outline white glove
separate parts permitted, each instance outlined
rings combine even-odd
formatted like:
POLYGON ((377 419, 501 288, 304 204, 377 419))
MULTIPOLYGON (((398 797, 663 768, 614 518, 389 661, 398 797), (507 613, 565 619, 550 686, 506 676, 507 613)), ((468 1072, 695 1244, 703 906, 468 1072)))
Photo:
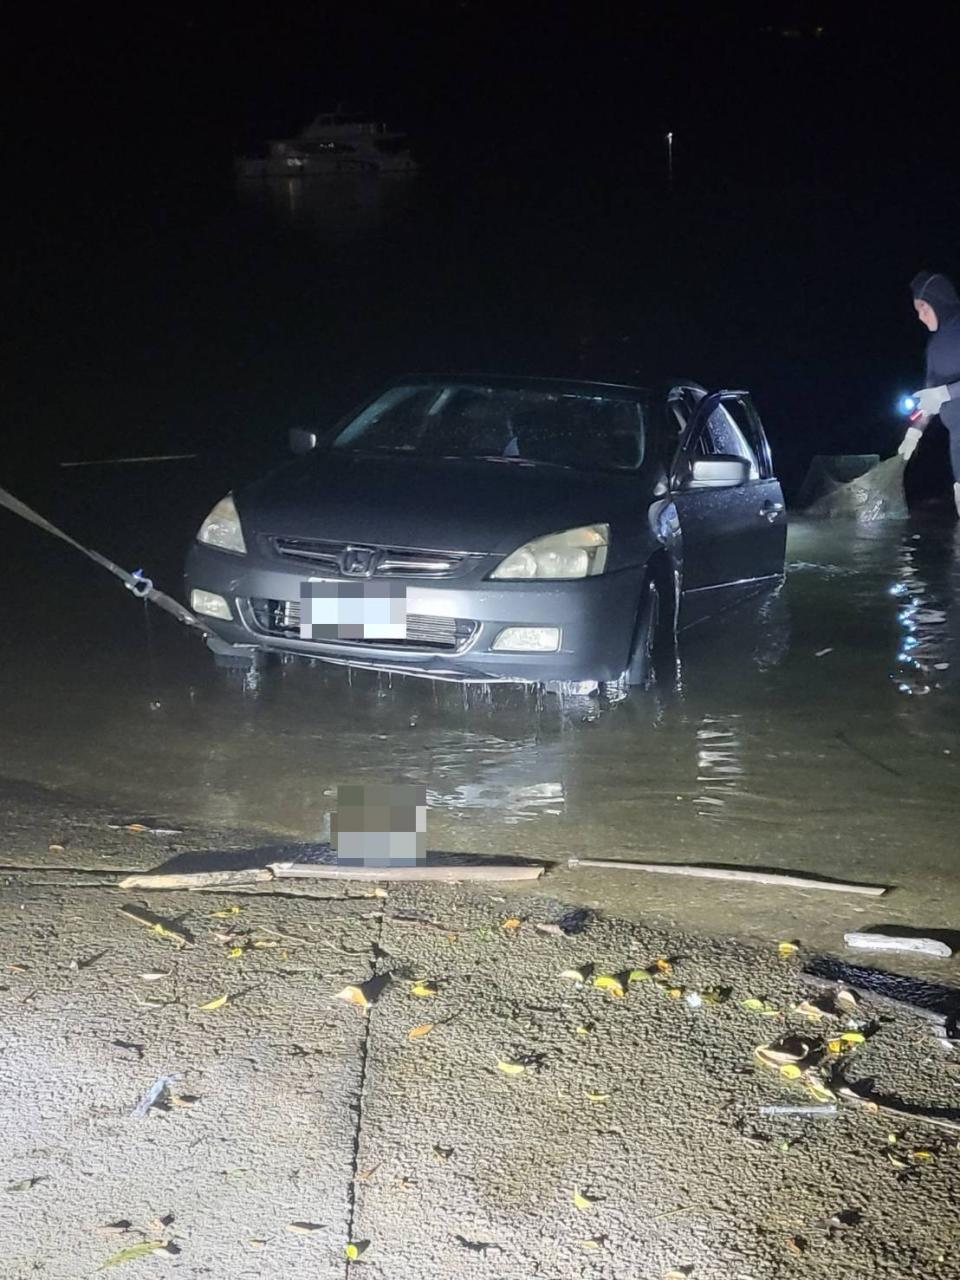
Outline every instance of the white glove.
POLYGON ((942 405, 951 399, 947 385, 936 386, 913 393, 919 408, 925 416, 932 416, 938 413, 942 405))
POLYGON ((906 462, 911 458, 923 433, 921 429, 912 426, 907 429, 898 451, 899 456, 906 462))

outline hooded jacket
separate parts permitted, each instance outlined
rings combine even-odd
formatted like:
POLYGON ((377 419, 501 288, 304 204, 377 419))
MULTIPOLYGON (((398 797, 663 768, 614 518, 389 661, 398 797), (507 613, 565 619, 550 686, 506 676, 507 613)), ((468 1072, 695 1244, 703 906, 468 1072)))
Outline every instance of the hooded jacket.
POLYGON ((953 431, 960 431, 960 298, 951 280, 941 273, 922 271, 910 282, 914 299, 926 301, 937 315, 938 328, 928 339, 926 351, 926 387, 946 385, 952 398, 941 407, 940 416, 945 425, 953 431))

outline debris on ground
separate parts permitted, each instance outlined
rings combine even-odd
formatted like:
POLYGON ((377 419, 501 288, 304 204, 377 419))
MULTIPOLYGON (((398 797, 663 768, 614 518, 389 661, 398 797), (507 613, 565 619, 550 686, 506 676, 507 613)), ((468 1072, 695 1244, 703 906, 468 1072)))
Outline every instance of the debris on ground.
POLYGON ((177 947, 184 948, 192 945, 194 941, 190 934, 173 923, 139 908, 129 906, 119 907, 120 914, 145 928, 162 939, 174 942, 177 947))
POLYGON ((103 1270, 141 1259, 148 1256, 162 1252, 172 1255, 179 1253, 179 1249, 170 1242, 160 1241, 146 1241, 122 1249, 105 1260, 101 1268, 103 1270))
POLYGON ((947 959, 953 955, 953 949, 944 942, 929 937, 881 932, 849 932, 844 934, 844 940, 847 946, 855 949, 890 952, 903 952, 947 959))
POLYGON ((161 1103, 164 1097, 172 1085, 176 1083, 179 1077, 172 1075, 162 1075, 155 1082, 133 1110, 132 1115, 137 1118, 144 1118, 153 1107, 161 1103))

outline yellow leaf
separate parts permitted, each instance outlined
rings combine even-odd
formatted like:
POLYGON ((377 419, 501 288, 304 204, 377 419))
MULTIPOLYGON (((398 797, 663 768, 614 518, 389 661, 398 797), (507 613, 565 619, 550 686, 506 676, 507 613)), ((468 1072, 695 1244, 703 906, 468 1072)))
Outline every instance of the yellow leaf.
POLYGON ((232 905, 226 908, 209 913, 211 918, 224 919, 239 915, 243 909, 240 905, 232 905))
POLYGON ((862 1033, 856 1032, 846 1032, 841 1034, 840 1039, 844 1043, 852 1045, 859 1045, 865 1043, 865 1037, 862 1033))
POLYGON ((922 1162, 932 1160, 934 1159, 934 1154, 928 1150, 914 1150, 911 1155, 911 1159, 916 1162, 922 1162))
POLYGON ((434 1028, 436 1024, 432 1023, 426 1023, 414 1027, 408 1034, 408 1039, 413 1040, 428 1035, 434 1028))
POLYGON ((148 831, 150 829, 143 824, 138 822, 126 824, 125 829, 132 832, 141 833, 148 831))
POLYGON ((741 1007, 749 1011, 761 1011, 765 1008, 763 1000, 755 998, 749 998, 741 1001, 741 1007))
POLYGON ((590 1034, 591 1029, 589 1026, 581 1025, 576 1028, 576 1034, 582 1036, 586 1036, 590 1034))
POLYGON ((843 1045, 840 1039, 834 1039, 827 1042, 827 1047, 830 1052, 836 1054, 842 1053, 843 1045))
POLYGON ((335 995, 334 998, 343 1000, 347 1002, 365 1009, 370 1008, 370 1001, 360 986, 354 985, 348 985, 335 995))
POLYGON ((609 1099, 610 1095, 606 1093, 587 1091, 584 1093, 588 1100, 595 1103, 604 1103, 609 1099))
POLYGON ((594 987, 608 992, 611 997, 618 998, 623 998, 625 994, 622 984, 618 978, 610 975, 598 975, 594 980, 594 987))
POLYGON ((525 1066, 521 1063, 510 1061, 498 1060, 497 1065, 498 1069, 507 1075, 514 1076, 521 1074, 525 1071, 525 1066))
POLYGON ((198 1006, 201 1011, 213 1011, 227 1005, 230 999, 229 995, 224 994, 198 1006))
POLYGON ((252 944, 253 948, 258 949, 277 949, 280 945, 278 941, 262 939, 264 940, 254 940, 252 944))
POLYGON ((570 968, 560 972, 559 977, 564 980, 576 982, 581 984, 585 982, 587 975, 583 969, 570 968))
POLYGON ((412 984, 410 993, 414 996, 424 998, 436 997, 438 994, 438 988, 434 982, 426 980, 422 980, 412 984))
POLYGON ((672 974, 674 968, 668 959, 661 957, 656 960, 655 965, 658 971, 664 974, 672 974))
POLYGON ((797 953, 799 948, 795 943, 787 941, 781 941, 778 946, 778 955, 783 959, 791 957, 797 953))
POLYGON ((520 928, 522 924, 522 919, 515 917, 510 917, 501 922, 501 929, 507 931, 514 931, 520 928))
POLYGON ((784 1078, 793 1080, 801 1078, 803 1073, 800 1067, 793 1063, 787 1063, 780 1066, 779 1071, 784 1078))
POLYGON ((356 1261, 362 1258, 369 1247, 369 1241, 349 1242, 345 1250, 345 1255, 348 1261, 356 1261))
POLYGON ((629 972, 628 979, 629 984, 637 983, 651 980, 651 975, 646 969, 634 969, 629 972))
POLYGON ((673 999, 679 999, 683 997, 684 989, 680 987, 674 987, 672 988, 666 988, 666 994, 673 999))
POLYGON ((810 1094, 819 1102, 823 1103, 836 1101, 836 1094, 830 1089, 819 1079, 804 1072, 804 1084, 810 1094))
POLYGON ((101 1266, 101 1270, 114 1267, 124 1263, 142 1258, 161 1251, 170 1252, 168 1244, 162 1241, 142 1242, 120 1250, 107 1259, 101 1266))
POLYGON ((575 1189, 572 1197, 574 1205, 580 1210, 590 1210, 601 1197, 593 1196, 583 1193, 579 1189, 575 1189))
POLYGON ((228 954, 228 958, 239 958, 243 956, 244 952, 244 948, 241 946, 234 946, 229 949, 228 954))

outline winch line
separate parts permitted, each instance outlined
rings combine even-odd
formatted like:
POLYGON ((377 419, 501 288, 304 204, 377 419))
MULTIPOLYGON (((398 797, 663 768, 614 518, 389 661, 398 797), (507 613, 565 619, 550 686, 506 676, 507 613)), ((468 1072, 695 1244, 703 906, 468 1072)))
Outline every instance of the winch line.
POLYGON ((217 634, 209 626, 178 601, 154 586, 151 580, 138 569, 133 574, 127 571, 100 553, 83 545, 42 516, 6 490, 0 486, 0 505, 31 524, 66 543, 121 580, 126 588, 139 599, 147 600, 161 608, 181 623, 214 638, 217 634))

